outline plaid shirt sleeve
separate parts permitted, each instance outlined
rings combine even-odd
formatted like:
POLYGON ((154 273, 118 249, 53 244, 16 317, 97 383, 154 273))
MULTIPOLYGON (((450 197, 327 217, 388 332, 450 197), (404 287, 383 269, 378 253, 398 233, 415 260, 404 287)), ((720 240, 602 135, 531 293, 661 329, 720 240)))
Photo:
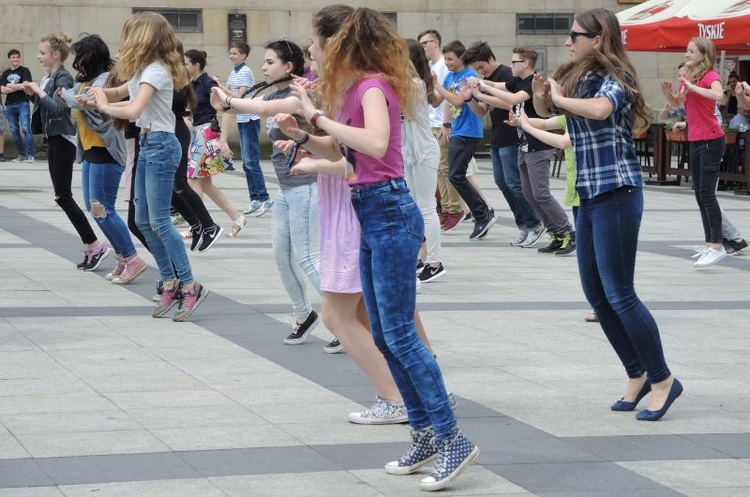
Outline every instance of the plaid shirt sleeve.
POLYGON ((571 116, 569 130, 574 147, 578 174, 576 182, 576 187, 582 199, 589 199, 624 186, 642 187, 642 177, 632 136, 632 117, 631 100, 619 83, 613 77, 590 74, 582 79, 577 97, 582 98, 606 98, 612 103, 613 112, 604 120, 589 119, 578 116, 571 116))

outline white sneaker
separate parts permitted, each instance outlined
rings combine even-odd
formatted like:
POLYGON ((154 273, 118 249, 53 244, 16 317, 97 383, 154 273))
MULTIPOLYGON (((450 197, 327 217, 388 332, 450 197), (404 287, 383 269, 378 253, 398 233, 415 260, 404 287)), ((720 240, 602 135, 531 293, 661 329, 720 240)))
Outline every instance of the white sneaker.
POLYGON ((18 163, 27 162, 27 157, 23 156, 19 156, 9 161, 13 163, 18 163))
POLYGON ((701 257, 694 263, 694 267, 699 268, 703 268, 711 266, 717 263, 729 255, 723 247, 719 250, 711 248, 707 248, 701 257))
POLYGON ((529 233, 528 231, 524 230, 519 230, 518 234, 516 239, 510 243, 512 247, 513 246, 521 246, 527 238, 529 233))
POLYGON ((271 209, 273 202, 272 198, 267 200, 262 202, 261 202, 260 206, 257 211, 255 215, 256 217, 260 217, 264 215, 265 213, 271 209))
POLYGON ((249 205, 247 209, 242 212, 242 213, 246 215, 251 214, 257 211, 261 206, 261 202, 257 200, 252 200, 249 205))
POLYGON ((33 156, 29 156, 27 160, 28 163, 35 163, 36 161, 35 157, 33 156))
POLYGON ((691 257, 694 259, 699 259, 706 253, 707 249, 707 247, 703 246, 704 247, 695 246, 694 248, 695 252, 691 257))
POLYGON ((529 232, 527 237, 520 246, 524 248, 528 248, 534 246, 542 236, 546 230, 541 224, 536 228, 529 232))

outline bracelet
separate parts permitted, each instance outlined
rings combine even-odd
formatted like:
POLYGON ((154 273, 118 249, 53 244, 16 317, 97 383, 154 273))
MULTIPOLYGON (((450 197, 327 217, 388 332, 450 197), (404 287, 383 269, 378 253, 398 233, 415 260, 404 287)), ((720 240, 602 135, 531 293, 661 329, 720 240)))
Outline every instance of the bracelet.
POLYGON ((471 96, 467 99, 464 99, 464 102, 467 103, 468 103, 473 100, 473 96, 471 96))
POLYGON ((322 110, 318 109, 314 113, 310 119, 310 123, 312 126, 317 128, 317 123, 318 119, 322 116, 326 116, 322 110))
POLYGON ((231 96, 227 96, 226 100, 225 100, 228 107, 229 108, 231 108, 231 101, 233 97, 231 96))
POLYGON ((306 132, 305 132, 304 136, 302 139, 298 140, 293 140, 297 145, 301 146, 305 144, 309 141, 310 137, 310 134, 306 132))

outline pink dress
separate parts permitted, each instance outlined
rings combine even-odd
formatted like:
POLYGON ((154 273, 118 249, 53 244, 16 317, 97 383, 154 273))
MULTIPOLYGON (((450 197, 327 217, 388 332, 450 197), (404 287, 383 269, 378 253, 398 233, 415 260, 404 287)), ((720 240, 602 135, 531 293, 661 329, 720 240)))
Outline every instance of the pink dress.
POLYGON ((347 184, 345 176, 322 173, 318 173, 319 219, 320 238, 320 286, 322 291, 338 293, 357 293, 362 292, 359 266, 360 226, 351 202, 351 189, 347 184))

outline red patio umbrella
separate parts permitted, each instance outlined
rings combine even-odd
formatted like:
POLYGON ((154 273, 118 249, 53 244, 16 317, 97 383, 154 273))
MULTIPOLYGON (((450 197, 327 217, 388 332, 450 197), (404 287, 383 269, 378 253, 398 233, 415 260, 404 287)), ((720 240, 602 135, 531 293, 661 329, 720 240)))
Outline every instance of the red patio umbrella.
POLYGON ((651 0, 625 10, 617 14, 621 27, 623 42, 629 51, 659 51, 677 52, 684 51, 691 38, 700 36, 712 39, 718 50, 733 54, 750 54, 750 0, 651 0))

